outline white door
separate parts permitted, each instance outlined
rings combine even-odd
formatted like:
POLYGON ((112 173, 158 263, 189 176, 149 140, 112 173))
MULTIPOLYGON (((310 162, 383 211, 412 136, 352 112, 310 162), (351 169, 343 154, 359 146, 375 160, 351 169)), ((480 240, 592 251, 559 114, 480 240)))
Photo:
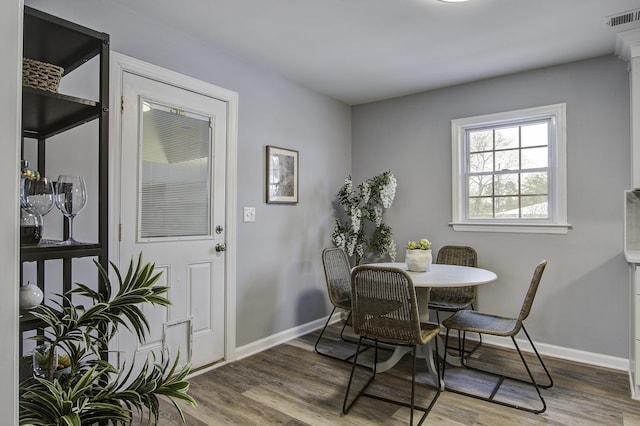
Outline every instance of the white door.
POLYGON ((225 288, 224 251, 217 251, 225 242, 225 155, 227 135, 227 107, 224 101, 126 72, 122 80, 121 159, 120 264, 123 269, 142 252, 144 261, 155 263, 156 271, 163 272, 159 284, 169 286, 168 297, 172 303, 169 307, 143 308, 152 329, 144 344, 139 345, 134 335, 122 331, 119 340, 120 351, 126 352, 129 366, 134 352, 137 364, 144 362, 151 351, 158 355, 167 350, 172 359, 180 352, 180 366, 189 360, 195 369, 223 360, 225 352, 225 288))

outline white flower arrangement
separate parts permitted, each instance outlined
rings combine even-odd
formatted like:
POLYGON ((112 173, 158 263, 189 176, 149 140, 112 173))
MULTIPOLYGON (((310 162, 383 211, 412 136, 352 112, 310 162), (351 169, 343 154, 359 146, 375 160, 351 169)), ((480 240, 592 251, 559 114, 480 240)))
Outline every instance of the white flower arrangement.
POLYGON ((336 220, 332 236, 332 240, 336 246, 343 248, 350 257, 355 255, 355 263, 359 264, 363 257, 369 254, 388 254, 392 261, 395 261, 397 249, 396 244, 392 237, 391 228, 383 223, 383 210, 391 207, 395 196, 397 181, 391 172, 387 171, 371 178, 358 185, 357 190, 353 190, 353 185, 351 177, 346 178, 343 186, 338 193, 338 200, 348 218, 344 221, 336 220))

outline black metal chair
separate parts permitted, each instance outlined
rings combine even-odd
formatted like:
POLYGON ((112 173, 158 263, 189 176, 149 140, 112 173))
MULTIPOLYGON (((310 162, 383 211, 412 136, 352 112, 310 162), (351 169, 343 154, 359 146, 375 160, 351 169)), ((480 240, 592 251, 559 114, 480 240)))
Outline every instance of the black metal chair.
POLYGON ((441 393, 440 380, 438 380, 436 393, 427 407, 415 406, 416 345, 425 345, 431 340, 437 337, 441 329, 437 324, 420 322, 413 281, 408 273, 398 268, 363 265, 354 268, 351 276, 352 294, 352 316, 354 331, 360 336, 343 404, 343 413, 347 414, 356 401, 362 396, 376 399, 410 408, 410 424, 413 424, 414 409, 424 412, 418 424, 422 424, 441 393), (376 377, 376 365, 378 361, 378 343, 382 343, 412 347, 412 373, 410 402, 389 398, 385 396, 367 393, 366 390, 376 377), (350 403, 349 396, 357 364, 359 350, 364 340, 373 341, 375 352, 371 376, 350 403))
MULTIPOLYGON (((530 381, 504 375, 500 373, 492 372, 469 366, 463 355, 464 340, 460 340, 460 355, 464 367, 492 375, 498 379, 490 396, 486 397, 453 387, 447 382, 447 390, 457 393, 514 408, 535 413, 543 413, 546 409, 546 403, 540 391, 541 388, 546 389, 553 386, 553 380, 549 372, 524 326, 523 321, 528 317, 547 262, 543 260, 536 267, 528 290, 520 311, 519 316, 515 318, 503 317, 471 310, 465 310, 459 311, 442 322, 447 329, 445 347, 448 343, 449 331, 454 330, 465 331, 504 337, 510 337, 527 372, 530 381), (524 407, 519 404, 496 400, 495 396, 506 379, 513 380, 533 386, 541 403, 539 408, 524 407), (521 329, 524 332, 535 354, 540 365, 544 370, 548 379, 548 383, 543 385, 537 383, 526 360, 517 343, 515 337, 521 329)), ((446 368, 446 350, 442 371, 444 380, 446 368)))
MULTIPOLYGON (((453 313, 461 310, 470 309, 475 309, 474 305, 477 295, 477 286, 467 286, 461 287, 431 288, 428 307, 436 313, 438 323, 440 324, 440 311, 453 313)), ((478 267, 478 259, 476 250, 469 246, 449 245, 445 245, 438 251, 437 258, 435 263, 442 264, 474 267, 478 267)), ((482 336, 480 335, 479 340, 469 351, 465 350, 465 355, 469 356, 479 348, 482 342, 482 336)), ((466 339, 465 333, 459 333, 458 338, 466 339)))

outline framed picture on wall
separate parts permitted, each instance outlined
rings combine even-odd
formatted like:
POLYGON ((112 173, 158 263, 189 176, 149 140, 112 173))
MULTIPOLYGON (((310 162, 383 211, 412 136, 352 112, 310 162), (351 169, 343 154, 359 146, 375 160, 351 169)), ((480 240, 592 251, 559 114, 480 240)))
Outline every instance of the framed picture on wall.
POLYGON ((298 178, 299 158, 298 151, 272 146, 266 146, 266 199, 267 203, 274 203, 293 204, 298 203, 298 178))

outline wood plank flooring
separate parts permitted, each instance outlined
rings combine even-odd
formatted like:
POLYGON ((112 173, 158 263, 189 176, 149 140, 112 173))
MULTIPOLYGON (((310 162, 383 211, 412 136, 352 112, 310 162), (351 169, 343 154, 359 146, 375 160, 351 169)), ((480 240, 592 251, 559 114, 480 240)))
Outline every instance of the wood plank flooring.
MULTIPOLYGON (((190 393, 198 402, 198 407, 182 406, 189 426, 236 425, 407 425, 409 417, 409 409, 367 398, 361 398, 346 416, 341 413, 344 394, 350 371, 350 364, 318 355, 312 350, 318 331, 192 378, 190 393)), ((640 426, 640 401, 631 400, 627 373, 544 357, 555 383, 551 389, 541 391, 548 407, 545 413, 537 415, 471 398, 444 390, 424 423, 431 425, 487 425, 496 426, 529 425, 640 426)), ((398 397, 409 396, 410 357, 406 356, 393 370, 378 375, 369 391, 398 397)), ((469 363, 486 368, 520 374, 521 368, 516 352, 484 345, 473 356, 469 363)), ((336 354, 348 354, 352 347, 338 340, 340 324, 334 324, 326 334, 324 349, 336 354)), ((447 367, 447 379, 452 387, 460 377, 480 392, 487 382, 483 377, 469 376, 470 372, 447 367)), ((181 425, 176 409, 169 402, 162 402, 160 425, 181 425)), ((417 403, 427 404, 435 391, 431 385, 425 384, 416 387, 417 403)), ((525 403, 531 395, 516 384, 507 384, 525 403)), ((418 360, 418 382, 427 383, 424 364, 418 360)), ((542 380, 541 370, 534 368, 534 375, 542 380)), ((371 359, 371 350, 361 360, 371 359)), ((387 355, 381 352, 382 360, 387 355)))

